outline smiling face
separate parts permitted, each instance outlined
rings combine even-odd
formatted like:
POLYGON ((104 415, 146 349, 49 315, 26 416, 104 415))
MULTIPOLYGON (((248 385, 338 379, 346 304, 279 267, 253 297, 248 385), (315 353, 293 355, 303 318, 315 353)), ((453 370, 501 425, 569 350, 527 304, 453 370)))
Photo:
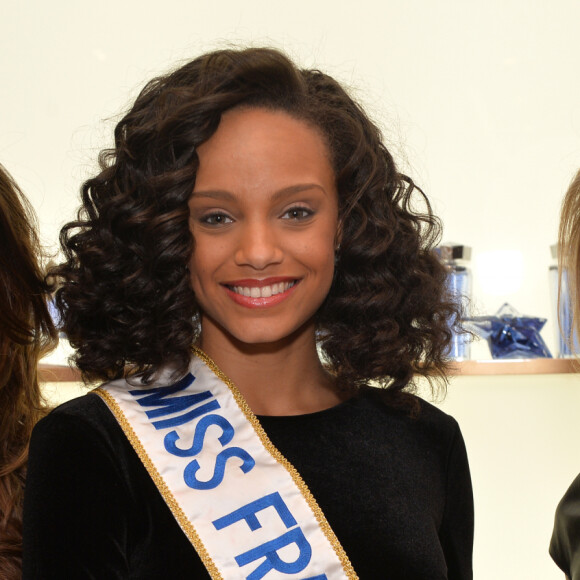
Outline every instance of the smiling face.
POLYGON ((190 264, 192 286, 201 310, 202 346, 217 348, 225 340, 251 344, 274 343, 293 336, 314 333, 313 317, 329 292, 334 272, 334 251, 338 220, 338 202, 334 175, 327 146, 317 130, 283 112, 260 109, 237 109, 226 113, 214 135, 198 148, 199 164, 194 191, 190 201, 190 225, 195 242, 190 264))

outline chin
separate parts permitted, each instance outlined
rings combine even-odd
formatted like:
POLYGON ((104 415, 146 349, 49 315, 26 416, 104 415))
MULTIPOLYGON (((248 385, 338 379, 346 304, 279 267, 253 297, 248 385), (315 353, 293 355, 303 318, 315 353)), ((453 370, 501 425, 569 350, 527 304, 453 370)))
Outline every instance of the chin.
POLYGON ((273 346, 277 344, 281 345, 293 340, 299 334, 295 329, 288 332, 280 332, 280 329, 272 330, 256 330, 250 333, 246 328, 246 332, 237 333, 232 335, 233 340, 240 345, 246 345, 254 347, 263 346, 265 347, 269 345, 273 346))
POLYGON ((312 317, 301 325, 297 326, 291 324, 285 325, 280 322, 270 321, 264 325, 264 321, 251 320, 237 328, 220 324, 215 320, 206 320, 206 324, 202 324, 202 337, 215 345, 220 342, 228 342, 240 350, 272 350, 289 344, 302 337, 310 335, 314 336, 314 321, 312 317))

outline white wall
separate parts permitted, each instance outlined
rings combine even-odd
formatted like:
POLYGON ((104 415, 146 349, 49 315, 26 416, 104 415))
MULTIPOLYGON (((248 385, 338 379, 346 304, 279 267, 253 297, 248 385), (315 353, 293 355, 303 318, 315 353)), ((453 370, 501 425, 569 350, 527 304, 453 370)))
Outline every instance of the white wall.
POLYGON ((473 483, 475 511, 474 580, 563 580, 564 575, 553 563, 548 553, 556 505, 580 469, 578 454, 580 394, 580 375, 477 376, 456 377, 452 379, 448 396, 440 407, 459 420, 468 451, 473 483))
MULTIPOLYGON (((550 317, 547 270, 550 261, 548 247, 555 241, 559 203, 571 176, 580 163, 580 42, 578 34, 580 3, 575 0, 490 0, 392 1, 296 0, 289 2, 258 0, 169 0, 148 4, 135 0, 51 0, 4 0, 2 5, 0 47, 0 160, 15 176, 39 212, 44 242, 54 245, 59 227, 74 214, 79 183, 93 172, 98 149, 110 143, 114 119, 145 81, 179 61, 230 42, 274 45, 285 49, 305 66, 318 66, 357 88, 356 94, 377 119, 406 171, 427 191, 445 223, 445 238, 469 244, 474 248, 475 299, 480 313, 494 312, 506 299, 525 313, 550 317), (492 253, 511 251, 513 285, 509 293, 494 286, 493 273, 483 267, 492 253)), ((517 519, 498 510, 497 530, 519 525, 517 519)), ((498 464, 496 478, 513 475, 517 468, 506 461, 498 464)), ((541 429, 553 429, 564 409, 553 406, 553 422, 542 424, 541 429)), ((476 418, 467 409, 462 424, 467 434, 476 418)), ((472 460, 477 488, 483 473, 475 456, 472 460)), ((517 395, 525 402, 529 392, 523 384, 517 395)), ((530 578, 517 573, 493 578, 530 578)), ((475 434, 473 448, 486 441, 475 434)), ((489 393, 481 391, 482 400, 488 402, 489 393)), ((553 347, 550 328, 545 337, 553 347)), ((538 528, 546 526, 545 519, 537 522, 538 528)))
MULTIPOLYGON (((317 65, 358 88, 356 93, 382 125, 405 169, 426 189, 445 222, 445 238, 473 246, 476 304, 480 313, 494 312, 506 299, 524 313, 550 317, 547 270, 550 260, 548 246, 556 240, 557 215, 562 194, 580 160, 580 43, 578 36, 580 5, 576 0, 452 0, 360 1, 296 0, 289 2, 257 0, 217 0, 210 2, 175 0, 147 4, 136 0, 71 1, 5 0, 2 7, 3 32, 0 36, 0 160, 14 174, 39 210, 45 242, 54 244, 59 227, 73 215, 79 182, 92 173, 98 149, 109 143, 114 119, 145 81, 181 60, 230 42, 270 44, 286 49, 305 66, 317 65), (514 276, 509 293, 498 289, 485 263, 493 252, 507 252, 514 276)), ((551 328, 547 328, 546 338, 553 347, 551 328)))

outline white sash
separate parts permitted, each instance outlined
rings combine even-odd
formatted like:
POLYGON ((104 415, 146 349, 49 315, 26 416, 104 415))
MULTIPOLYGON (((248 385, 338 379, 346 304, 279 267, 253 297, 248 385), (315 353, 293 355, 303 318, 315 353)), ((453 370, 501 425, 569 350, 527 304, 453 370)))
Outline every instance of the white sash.
POLYGON ((176 383, 170 384, 168 371, 151 385, 141 386, 130 385, 123 379, 106 384, 95 390, 108 404, 184 532, 194 546, 213 579, 282 580, 341 580, 357 578, 346 554, 300 475, 272 444, 240 393, 232 383, 202 351, 196 349, 187 376, 176 383))

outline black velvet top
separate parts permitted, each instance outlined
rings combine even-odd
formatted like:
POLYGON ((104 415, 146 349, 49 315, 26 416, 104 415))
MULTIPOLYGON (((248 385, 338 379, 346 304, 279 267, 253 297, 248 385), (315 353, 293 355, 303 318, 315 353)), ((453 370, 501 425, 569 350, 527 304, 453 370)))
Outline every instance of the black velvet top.
POLYGON ((580 475, 578 475, 572 483, 557 507, 553 533, 550 545, 550 554, 556 563, 570 580, 580 580, 580 475))
MULTIPOLYGON (((456 421, 428 403, 422 403, 418 419, 386 406, 371 390, 330 409, 309 415, 259 418, 270 439, 303 476, 361 579, 400 580, 467 580, 472 578, 473 506, 469 469, 463 440, 456 421)), ((31 442, 24 512, 24 579, 110 580, 123 579, 205 579, 210 577, 108 408, 98 396, 89 394, 60 406, 36 426, 31 442)))

